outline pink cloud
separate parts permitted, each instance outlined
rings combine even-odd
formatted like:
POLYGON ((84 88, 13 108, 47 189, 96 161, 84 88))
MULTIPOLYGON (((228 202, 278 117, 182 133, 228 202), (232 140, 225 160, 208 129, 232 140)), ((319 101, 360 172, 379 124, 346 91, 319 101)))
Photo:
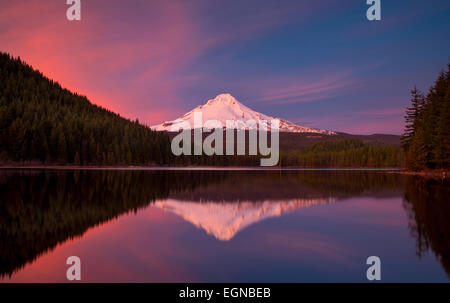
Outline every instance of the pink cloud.
POLYGON ((82 22, 68 22, 65 17, 67 6, 64 2, 20 1, 1 3, 0 16, 0 40, 1 50, 19 56, 49 77, 56 80, 69 89, 85 95, 93 102, 118 112, 132 119, 138 117, 151 124, 160 122, 169 110, 186 101, 179 98, 177 93, 180 88, 189 84, 185 76, 180 76, 183 68, 211 48, 246 35, 251 36, 262 30, 275 26, 284 20, 286 9, 273 12, 274 19, 260 14, 255 14, 249 17, 254 22, 246 21, 233 28, 222 27, 223 35, 203 30, 205 27, 194 8, 183 2, 160 1, 156 2, 140 2, 133 6, 116 3, 107 4, 91 3, 83 4, 82 22))
POLYGON ((59 82, 65 87, 85 95, 93 102, 133 119, 137 117, 142 121, 152 124, 173 116, 185 101, 178 96, 180 89, 200 79, 197 75, 191 76, 185 69, 202 55, 223 45, 254 38, 264 32, 293 21, 298 22, 298 16, 308 17, 316 12, 319 7, 327 4, 296 4, 295 9, 273 3, 261 3, 257 6, 248 6, 242 11, 223 6, 216 7, 207 2, 194 5, 187 2, 161 1, 141 1, 128 5, 121 2, 82 2, 82 22, 68 22, 65 13, 68 6, 62 1, 19 0, 12 2, 3 2, 0 6, 0 50, 19 56, 49 77, 59 82))
POLYGON ((365 121, 359 122, 359 121, 342 128, 344 131, 352 133, 361 134, 372 134, 376 133, 391 134, 401 134, 403 131, 404 125, 398 117, 394 117, 389 119, 384 118, 379 120, 374 121, 364 122, 365 121))
POLYGON ((382 109, 376 110, 360 111, 356 113, 359 114, 370 116, 388 116, 395 115, 399 116, 404 115, 405 111, 405 108, 392 108, 388 109, 382 109))
POLYGON ((319 117, 307 116, 300 117, 292 120, 298 123, 312 127, 319 127, 331 129, 336 131, 354 134, 359 134, 368 135, 377 133, 394 134, 401 134, 404 128, 403 109, 390 109, 384 110, 363 111, 349 111, 344 113, 324 114, 319 117))
MULTIPOLYGON (((145 4, 145 9, 159 11, 158 17, 150 20, 137 36, 133 32, 136 28, 129 26, 120 28, 120 24, 103 23, 102 11, 88 6, 81 22, 68 22, 65 18, 66 6, 49 2, 35 1, 19 1, 0 10, 0 27, 4 29, 0 34, 1 50, 22 58, 49 77, 56 80, 71 90, 86 95, 95 103, 111 109, 131 118, 139 117, 145 119, 141 115, 143 108, 146 113, 151 108, 161 113, 168 104, 180 102, 176 95, 176 91, 182 79, 178 80, 172 73, 201 52, 203 47, 196 36, 196 28, 183 8, 171 2, 158 2, 158 5, 145 4), (128 77, 123 76, 122 73, 128 73, 128 77)), ((120 20, 120 11, 114 11, 111 16, 120 20)), ((162 118, 151 113, 152 120, 158 121, 162 118)))

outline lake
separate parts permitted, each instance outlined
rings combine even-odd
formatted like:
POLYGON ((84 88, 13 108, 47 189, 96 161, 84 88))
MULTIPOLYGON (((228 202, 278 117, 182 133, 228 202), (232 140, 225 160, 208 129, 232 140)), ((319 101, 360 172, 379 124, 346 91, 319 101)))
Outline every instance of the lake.
POLYGON ((450 273, 450 188, 448 181, 431 180, 379 170, 151 170, 0 170, 0 282, 66 282, 66 258, 77 255, 81 261, 82 282, 366 282, 366 258, 377 255, 381 261, 381 282, 448 282, 450 273))

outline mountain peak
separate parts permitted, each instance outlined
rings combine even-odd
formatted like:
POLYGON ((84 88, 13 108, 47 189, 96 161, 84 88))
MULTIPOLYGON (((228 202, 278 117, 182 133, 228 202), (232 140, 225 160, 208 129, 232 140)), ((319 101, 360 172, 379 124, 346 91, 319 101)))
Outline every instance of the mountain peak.
POLYGON ((223 93, 218 95, 213 99, 208 100, 207 104, 213 104, 220 103, 232 105, 233 104, 239 103, 231 94, 227 93, 223 93))
POLYGON ((213 99, 208 100, 206 104, 198 106, 178 119, 172 121, 168 121, 152 127, 154 130, 161 131, 172 131, 172 129, 176 129, 183 121, 187 121, 190 125, 194 125, 194 113, 202 112, 203 121, 214 120, 220 121, 223 125, 227 125, 226 121, 241 121, 245 123, 238 123, 240 128, 248 130, 250 128, 246 123, 248 120, 259 121, 263 120, 268 121, 275 120, 279 120, 279 131, 284 132, 311 133, 317 133, 327 135, 331 135, 336 133, 326 130, 322 130, 298 125, 292 122, 283 119, 271 117, 258 112, 254 111, 238 101, 235 97, 228 93, 223 93, 218 95, 213 99))

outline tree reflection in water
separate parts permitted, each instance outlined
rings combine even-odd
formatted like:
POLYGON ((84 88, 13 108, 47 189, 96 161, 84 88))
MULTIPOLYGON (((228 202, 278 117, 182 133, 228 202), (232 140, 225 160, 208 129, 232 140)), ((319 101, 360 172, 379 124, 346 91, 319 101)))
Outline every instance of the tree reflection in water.
POLYGON ((409 227, 411 234, 416 240, 417 254, 420 258, 423 254, 431 249, 442 265, 448 276, 450 277, 450 187, 447 180, 428 180, 418 176, 411 176, 407 178, 405 189, 404 206, 407 211, 409 220, 409 227))

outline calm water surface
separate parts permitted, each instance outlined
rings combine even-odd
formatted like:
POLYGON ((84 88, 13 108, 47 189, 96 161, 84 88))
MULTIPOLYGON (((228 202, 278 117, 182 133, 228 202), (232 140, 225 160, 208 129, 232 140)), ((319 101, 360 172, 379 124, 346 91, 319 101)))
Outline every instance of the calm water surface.
POLYGON ((381 257, 382 282, 409 282, 413 281, 448 282, 450 270, 450 186, 445 181, 433 181, 381 171, 201 171, 76 171, 0 170, 0 282, 66 282, 67 256, 79 256, 82 263, 82 282, 331 282, 338 281, 353 282, 366 281, 366 257, 374 255, 381 257))

